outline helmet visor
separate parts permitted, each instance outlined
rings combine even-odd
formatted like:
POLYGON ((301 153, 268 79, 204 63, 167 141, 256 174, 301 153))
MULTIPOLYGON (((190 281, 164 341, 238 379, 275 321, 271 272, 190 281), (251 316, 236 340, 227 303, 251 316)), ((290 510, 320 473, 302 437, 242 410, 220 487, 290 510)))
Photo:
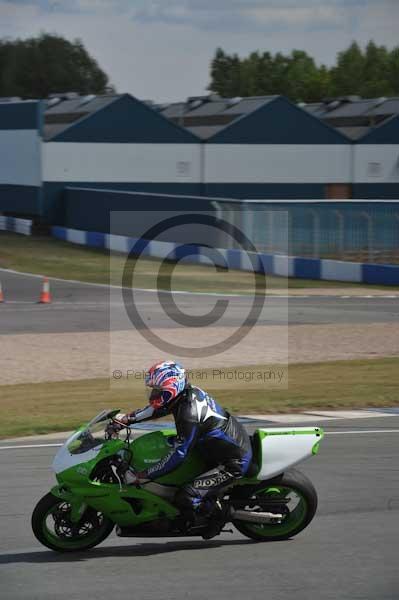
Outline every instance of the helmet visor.
POLYGON ((154 408, 160 408, 164 403, 163 394, 163 390, 159 387, 147 387, 148 400, 150 405, 154 408))

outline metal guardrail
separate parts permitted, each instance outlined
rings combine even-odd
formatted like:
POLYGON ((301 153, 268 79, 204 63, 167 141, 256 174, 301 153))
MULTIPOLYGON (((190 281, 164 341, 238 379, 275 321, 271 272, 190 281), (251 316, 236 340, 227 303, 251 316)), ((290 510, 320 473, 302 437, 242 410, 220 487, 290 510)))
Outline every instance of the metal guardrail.
POLYGON ((32 227, 32 220, 19 218, 11 217, 0 215, 0 230, 5 231, 10 231, 21 234, 26 235, 31 235, 32 227))

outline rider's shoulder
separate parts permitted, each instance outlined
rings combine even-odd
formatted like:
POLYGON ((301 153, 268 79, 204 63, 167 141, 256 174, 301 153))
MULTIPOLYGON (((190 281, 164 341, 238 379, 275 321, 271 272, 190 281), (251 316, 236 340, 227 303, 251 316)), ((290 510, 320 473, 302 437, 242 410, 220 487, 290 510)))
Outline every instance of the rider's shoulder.
POLYGON ((186 389, 187 391, 187 397, 188 401, 195 402, 196 400, 203 401, 208 395, 205 391, 198 387, 190 384, 186 389))

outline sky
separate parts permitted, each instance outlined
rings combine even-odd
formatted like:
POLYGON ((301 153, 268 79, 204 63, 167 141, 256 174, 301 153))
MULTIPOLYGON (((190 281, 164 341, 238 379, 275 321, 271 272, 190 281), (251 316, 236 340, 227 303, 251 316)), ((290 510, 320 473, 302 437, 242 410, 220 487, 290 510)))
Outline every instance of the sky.
POLYGON ((70 40, 80 38, 89 52, 105 71, 118 92, 128 92, 141 99, 151 99, 157 102, 170 102, 205 93, 210 80, 209 67, 216 48, 220 46, 226 51, 244 56, 255 50, 288 53, 294 48, 306 50, 320 63, 330 65, 335 62, 337 52, 346 48, 354 39, 364 46, 370 38, 391 48, 399 44, 399 0, 0 0, 0 38, 31 37, 43 32, 56 33, 70 40))

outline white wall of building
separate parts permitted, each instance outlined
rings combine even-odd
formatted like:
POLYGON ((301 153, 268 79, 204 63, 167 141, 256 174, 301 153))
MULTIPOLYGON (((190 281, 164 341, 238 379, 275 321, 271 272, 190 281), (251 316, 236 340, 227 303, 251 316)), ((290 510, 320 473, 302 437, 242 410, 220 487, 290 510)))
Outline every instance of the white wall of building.
POLYGON ((205 146, 205 183, 247 183, 251 184, 268 183, 349 183, 351 179, 351 145, 268 145, 210 144, 205 146))
POLYGON ((37 130, 13 130, 0 130, 0 185, 31 186, 41 186, 41 140, 37 130))
POLYGON ((368 183, 372 184, 385 183, 399 183, 399 145, 390 145, 380 144, 374 145, 370 144, 360 144, 354 146, 354 183, 368 183))
MULTIPOLYGON (((399 183, 399 145, 271 145, 207 144, 201 148, 200 144, 120 144, 47 142, 42 144, 43 181, 52 182, 122 183, 126 182, 157 183, 259 184, 352 183, 399 183), (204 157, 203 170, 201 163, 201 150, 204 157)), ((39 139, 36 131, 0 131, 0 183, 24 185, 40 185, 40 153, 38 149, 39 139)))
POLYGON ((43 180, 47 182, 100 182, 185 183, 200 183, 201 163, 200 157, 201 149, 200 144, 138 144, 116 143, 80 143, 48 142, 43 145, 43 180))

